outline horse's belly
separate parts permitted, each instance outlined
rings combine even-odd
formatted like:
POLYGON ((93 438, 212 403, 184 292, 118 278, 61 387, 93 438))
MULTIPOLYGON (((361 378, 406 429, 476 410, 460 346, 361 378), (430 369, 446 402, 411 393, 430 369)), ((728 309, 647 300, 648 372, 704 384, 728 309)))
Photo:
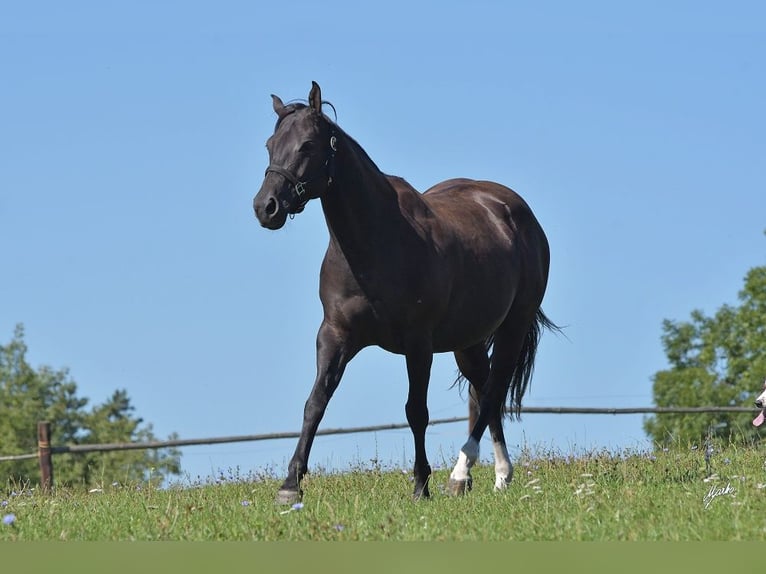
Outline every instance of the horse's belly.
POLYGON ((488 320, 484 322, 475 322, 463 321, 441 326, 436 329, 433 334, 433 344, 434 352, 447 352, 464 349, 468 348, 484 341, 493 333, 495 332, 505 318, 505 315, 499 315, 492 320, 488 320))
POLYGON ((464 349, 484 341, 488 337, 497 330, 506 318, 513 302, 514 290, 510 289, 505 292, 482 296, 467 297, 459 300, 447 309, 441 321, 436 324, 433 333, 433 345, 435 352, 444 352, 464 349))

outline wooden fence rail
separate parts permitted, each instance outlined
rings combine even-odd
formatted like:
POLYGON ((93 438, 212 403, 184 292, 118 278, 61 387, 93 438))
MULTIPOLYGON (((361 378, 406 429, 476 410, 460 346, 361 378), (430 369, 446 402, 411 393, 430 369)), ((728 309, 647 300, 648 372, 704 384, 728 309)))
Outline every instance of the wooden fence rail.
MULTIPOLYGON (((53 487, 53 467, 52 454, 122 451, 205 445, 285 439, 292 439, 300 437, 300 432, 284 432, 205 438, 123 443, 90 444, 55 446, 50 446, 51 426, 48 421, 40 421, 38 425, 38 451, 34 453, 0 456, 0 462, 39 459, 41 478, 41 486, 45 491, 53 487)), ((751 413, 758 410, 750 407, 638 407, 616 408, 592 407, 522 407, 521 412, 525 414, 604 414, 608 415, 631 414, 689 414, 712 413, 751 413)), ((330 429, 321 429, 317 431, 316 436, 374 432, 409 428, 408 422, 330 429)), ((453 417, 430 420, 429 426, 468 421, 467 417, 453 417)))

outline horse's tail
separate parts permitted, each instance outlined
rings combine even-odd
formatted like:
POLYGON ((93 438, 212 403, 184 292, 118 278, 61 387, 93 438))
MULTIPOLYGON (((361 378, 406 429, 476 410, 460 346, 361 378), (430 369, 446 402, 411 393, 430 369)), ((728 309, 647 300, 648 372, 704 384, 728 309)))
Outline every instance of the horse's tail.
MULTIPOLYGON (((546 329, 561 333, 561 328, 550 320, 541 309, 538 309, 527 333, 509 384, 504 409, 511 417, 519 418, 521 410, 521 401, 530 383, 533 372, 536 353, 542 331, 546 329)), ((485 347, 491 357, 495 337, 494 332, 485 341, 485 347)), ((458 385, 461 391, 466 380, 464 376, 459 371, 453 386, 458 385)))
MULTIPOLYGON (((520 418, 522 399, 530 383, 533 372, 536 353, 542 331, 546 329, 557 332, 561 332, 561 328, 551 321, 540 308, 537 312, 531 325, 525 336, 523 345, 513 372, 507 394, 507 403, 506 410, 512 418, 520 418)), ((494 341, 488 339, 487 344, 488 351, 494 341)))

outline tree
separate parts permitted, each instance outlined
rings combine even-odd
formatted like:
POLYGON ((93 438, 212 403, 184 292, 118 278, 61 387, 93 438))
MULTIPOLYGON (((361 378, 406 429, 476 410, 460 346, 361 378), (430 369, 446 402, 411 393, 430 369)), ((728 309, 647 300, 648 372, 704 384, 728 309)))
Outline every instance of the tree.
MULTIPOLYGON (((3 455, 24 454, 36 451, 36 425, 39 420, 51 421, 54 446, 155 440, 151 424, 143 424, 143 420, 134 416, 134 409, 125 390, 116 390, 106 402, 87 410, 88 398, 77 397, 77 386, 66 369, 54 370, 46 366, 34 370, 27 362, 23 328, 20 324, 15 330, 13 338, 7 346, 0 345, 0 450, 3 455)), ((168 449, 91 453, 63 454, 54 457, 54 479, 57 485, 80 485, 91 486, 114 482, 139 481, 149 479, 159 483, 166 476, 180 473, 180 450, 168 449)), ((36 460, 0 462, 0 477, 16 483, 39 481, 39 471, 36 460)))
MULTIPOLYGON (((754 398, 760 394, 766 373, 766 266, 752 268, 746 275, 743 288, 739 293, 739 306, 723 305, 711 318, 698 310, 692 312, 690 320, 685 322, 663 321, 662 342, 671 368, 655 373, 653 383, 654 398, 656 406, 752 406, 754 398)), ((751 424, 754 414, 746 413, 723 413, 719 414, 658 414, 644 421, 644 429, 656 443, 689 442, 700 444, 710 437, 719 437, 739 441, 750 441, 759 438, 758 430, 751 424)))

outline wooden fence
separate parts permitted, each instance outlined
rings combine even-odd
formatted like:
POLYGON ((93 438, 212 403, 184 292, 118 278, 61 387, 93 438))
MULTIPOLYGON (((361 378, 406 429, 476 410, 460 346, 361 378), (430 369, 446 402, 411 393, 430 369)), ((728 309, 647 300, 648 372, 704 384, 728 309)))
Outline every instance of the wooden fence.
MULTIPOLYGON (((42 490, 49 490, 53 485, 53 454, 121 451, 205 445, 299 438, 300 432, 283 432, 194 439, 182 439, 129 443, 115 443, 50 446, 51 426, 48 421, 40 421, 37 428, 38 444, 37 452, 26 454, 0 456, 0 462, 39 459, 42 490)), ((608 415, 631 414, 690 414, 713 413, 751 413, 758 410, 750 407, 639 407, 617 408, 589 407, 522 407, 521 412, 525 414, 601 414, 608 415)), ((408 423, 393 423, 379 425, 317 430, 317 436, 374 432, 409 428, 408 423)), ((429 426, 468 421, 467 417, 453 417, 430 420, 429 426)))

